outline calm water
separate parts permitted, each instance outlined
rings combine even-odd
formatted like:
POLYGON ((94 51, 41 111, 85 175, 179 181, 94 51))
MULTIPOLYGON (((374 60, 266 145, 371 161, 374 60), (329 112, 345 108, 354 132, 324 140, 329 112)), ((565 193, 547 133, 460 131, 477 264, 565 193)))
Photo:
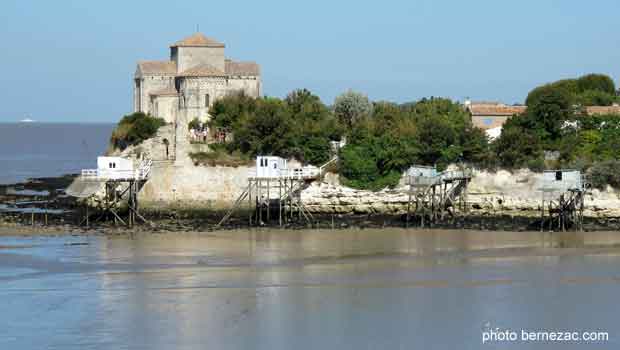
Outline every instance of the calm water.
MULTIPOLYGON (((136 238, 109 237, 0 238, 0 349, 381 349, 571 349, 594 348, 617 349, 620 344, 618 297, 620 293, 620 249, 545 249, 545 239, 536 233, 389 230, 333 231, 246 231, 199 234, 141 236, 136 238), (518 331, 601 330, 609 332, 610 341, 594 343, 482 343, 482 333, 496 327, 518 331)), ((592 241, 617 239, 616 233, 597 233, 592 241)))
POLYGON ((96 167, 96 157, 106 150, 111 132, 114 128, 114 124, 79 124, 13 123, 0 123, 0 184, 16 183, 34 177, 40 177, 57 176, 70 173, 78 173, 81 169, 96 167))

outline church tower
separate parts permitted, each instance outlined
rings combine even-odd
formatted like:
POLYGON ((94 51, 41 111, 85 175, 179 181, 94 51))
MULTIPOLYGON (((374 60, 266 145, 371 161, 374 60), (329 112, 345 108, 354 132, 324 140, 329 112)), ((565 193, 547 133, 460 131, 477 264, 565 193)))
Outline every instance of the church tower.
POLYGON ((207 64, 221 72, 225 72, 225 55, 224 53, 225 45, 213 39, 207 37, 200 33, 197 33, 193 35, 177 42, 170 46, 171 60, 176 63, 177 71, 177 75, 190 69, 195 68, 203 64, 207 64))

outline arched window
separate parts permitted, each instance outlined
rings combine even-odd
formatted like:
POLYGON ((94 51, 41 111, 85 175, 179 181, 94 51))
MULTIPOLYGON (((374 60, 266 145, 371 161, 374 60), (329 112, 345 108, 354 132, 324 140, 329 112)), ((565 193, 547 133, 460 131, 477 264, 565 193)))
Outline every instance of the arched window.
POLYGON ((209 94, 205 94, 205 107, 207 107, 208 109, 210 102, 210 98, 209 94))

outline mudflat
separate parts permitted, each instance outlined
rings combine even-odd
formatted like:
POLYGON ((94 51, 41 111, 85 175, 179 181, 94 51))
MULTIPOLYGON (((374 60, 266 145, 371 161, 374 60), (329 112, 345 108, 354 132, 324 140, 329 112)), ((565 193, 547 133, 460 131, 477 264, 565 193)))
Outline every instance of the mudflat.
MULTIPOLYGON (((619 232, 595 232, 561 238, 556 233, 452 230, 412 230, 388 228, 384 229, 308 230, 242 230, 122 235, 41 235, 0 237, 0 298, 7 301, 0 316, 0 348, 38 349, 43 348, 81 349, 138 348, 160 349, 209 348, 227 349, 404 348, 481 348, 484 329, 537 330, 598 330, 610 332, 609 342, 589 344, 545 344, 545 349, 618 347, 616 300, 620 289, 620 248, 615 246, 619 232)), ((524 348, 529 344, 502 344, 502 348, 524 348)))

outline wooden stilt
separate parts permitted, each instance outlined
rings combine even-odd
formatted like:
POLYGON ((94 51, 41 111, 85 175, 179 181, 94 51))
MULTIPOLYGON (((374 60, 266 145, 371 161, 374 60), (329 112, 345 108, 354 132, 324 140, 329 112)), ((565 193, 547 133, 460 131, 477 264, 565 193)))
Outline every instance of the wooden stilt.
POLYGON ((408 228, 411 214, 411 210, 412 194, 412 186, 410 182, 409 185, 408 190, 409 188, 407 209, 406 220, 406 228, 408 228))
POLYGON ((267 179, 267 196, 266 200, 267 218, 267 222, 270 222, 271 206, 270 186, 271 179, 267 179))
POLYGON ((253 206, 252 203, 252 192, 253 190, 252 181, 253 180, 249 179, 248 184, 248 202, 249 222, 249 226, 252 226, 253 206))

